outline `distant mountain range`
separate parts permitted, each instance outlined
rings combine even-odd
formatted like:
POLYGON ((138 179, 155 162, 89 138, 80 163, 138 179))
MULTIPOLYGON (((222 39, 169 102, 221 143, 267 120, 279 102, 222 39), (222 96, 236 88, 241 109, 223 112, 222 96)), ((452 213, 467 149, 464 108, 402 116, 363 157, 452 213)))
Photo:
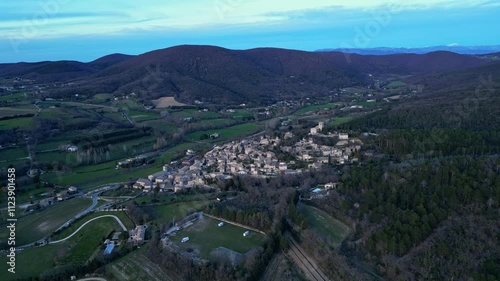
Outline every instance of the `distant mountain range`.
POLYGON ((392 48, 388 47, 366 48, 347 48, 325 49, 321 49, 316 52, 336 52, 353 53, 365 55, 379 55, 402 54, 424 54, 439 51, 444 51, 453 52, 458 54, 479 55, 494 53, 500 52, 500 45, 494 46, 461 46, 457 44, 452 44, 444 46, 436 46, 417 48, 392 48))
MULTIPOLYGON (((39 83, 72 82, 46 93, 54 97, 70 97, 76 94, 91 96, 101 93, 111 93, 118 96, 134 93, 146 100, 169 96, 185 103, 191 103, 195 100, 218 103, 235 104, 252 102, 266 104, 289 98, 324 96, 339 88, 355 86, 365 86, 370 74, 377 76, 386 74, 419 77, 423 75, 440 75, 464 70, 473 74, 476 68, 492 65, 491 72, 497 74, 500 63, 496 55, 466 55, 443 51, 420 54, 368 55, 348 54, 334 51, 320 52, 309 52, 272 48, 262 48, 247 50, 231 50, 213 46, 184 45, 149 52, 141 55, 133 56, 113 54, 88 63, 69 61, 5 64, 0 64, 0 78, 19 77, 31 79, 39 83)), ((440 81, 437 79, 423 77, 424 81, 440 81)))

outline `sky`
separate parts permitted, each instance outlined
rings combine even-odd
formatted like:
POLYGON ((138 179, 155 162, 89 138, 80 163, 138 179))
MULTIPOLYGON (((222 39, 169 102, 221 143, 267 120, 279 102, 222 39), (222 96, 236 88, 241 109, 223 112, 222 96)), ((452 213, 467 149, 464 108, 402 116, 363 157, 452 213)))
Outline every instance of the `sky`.
POLYGON ((232 49, 248 49, 260 47, 275 47, 311 51, 327 48, 416 47, 456 44, 467 46, 500 45, 500 21, 496 19, 500 14, 500 1, 496 0, 271 0, 109 0, 17 0, 0 2, 0 63, 54 60, 77 60, 87 62, 112 53, 139 54, 154 50, 183 44, 214 45, 232 49))

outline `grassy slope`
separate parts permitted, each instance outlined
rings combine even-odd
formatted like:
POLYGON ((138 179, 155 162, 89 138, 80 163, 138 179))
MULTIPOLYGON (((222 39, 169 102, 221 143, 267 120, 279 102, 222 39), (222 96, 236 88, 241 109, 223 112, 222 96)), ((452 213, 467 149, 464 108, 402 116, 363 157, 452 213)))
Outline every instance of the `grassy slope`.
POLYGON ((166 222, 170 222, 173 220, 177 221, 187 216, 190 211, 195 211, 200 209, 205 206, 210 202, 207 201, 190 201, 186 202, 182 202, 174 203, 166 205, 159 205, 153 207, 155 215, 159 217, 162 221, 166 222))
MULTIPOLYGON (((103 240, 107 235, 120 228, 117 222, 111 218, 105 218, 105 219, 94 221, 90 223, 77 234, 67 241, 58 244, 54 244, 41 247, 29 248, 17 253, 16 267, 19 269, 16 275, 8 274, 6 270, 0 270, 0 280, 13 280, 19 278, 24 278, 38 276, 47 270, 52 268, 56 265, 60 265, 70 263, 75 263, 80 264, 85 262, 94 254, 99 250, 103 240)), ((6 263, 7 258, 2 255, 0 258, 2 265, 6 263)))
MULTIPOLYGON (((16 234, 17 232, 17 245, 24 245, 41 239, 49 235, 59 227, 75 215, 84 210, 91 205, 92 200, 88 198, 76 198, 68 201, 59 203, 44 210, 43 211, 28 215, 19 219, 17 223, 16 234)), ((7 233, 2 232, 1 236, 4 240, 7 233)))
POLYGON ((188 135, 191 139, 195 140, 199 140, 202 135, 205 134, 210 135, 216 133, 220 133, 220 138, 212 141, 218 141, 229 140, 227 139, 238 137, 255 133, 260 129, 259 125, 251 123, 246 123, 248 124, 243 124, 230 127, 218 130, 213 130, 193 132, 188 135))
POLYGON ((301 205, 299 209, 305 216, 310 226, 320 235, 332 244, 337 245, 341 243, 349 234, 351 230, 348 226, 345 225, 341 222, 332 217, 323 211, 308 205, 301 205))

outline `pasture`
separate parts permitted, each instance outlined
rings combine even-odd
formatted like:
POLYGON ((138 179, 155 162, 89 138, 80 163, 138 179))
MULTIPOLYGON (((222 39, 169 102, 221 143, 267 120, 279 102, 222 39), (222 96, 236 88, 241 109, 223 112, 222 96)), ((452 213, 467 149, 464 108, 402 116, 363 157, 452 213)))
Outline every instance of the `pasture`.
POLYGON ((20 117, 22 118, 17 118, 5 120, 0 120, 0 130, 7 130, 15 128, 29 129, 29 128, 33 127, 34 123, 32 117, 20 117))
POLYGON ((338 106, 340 104, 336 103, 326 103, 328 104, 317 105, 313 105, 305 107, 300 109, 295 112, 296 115, 303 115, 313 111, 328 109, 334 108, 338 106))
POLYGON ((30 114, 34 114, 38 111, 33 107, 34 108, 20 108, 4 107, 0 107, 0 118, 13 116, 30 114))
POLYGON ((210 135, 216 133, 220 134, 220 138, 212 140, 206 140, 208 141, 215 142, 228 140, 233 138, 240 137, 253 134, 258 132, 261 128, 258 124, 250 123, 244 124, 233 126, 227 128, 216 130, 199 131, 188 134, 188 138, 189 137, 194 140, 200 140, 201 136, 205 134, 210 135))
POLYGON ((199 210, 208 205, 209 201, 189 201, 185 202, 177 202, 165 205, 147 206, 146 210, 157 220, 168 223, 174 221, 179 221, 185 217, 189 214, 199 210))
POLYGON ((349 117, 338 117, 334 118, 334 120, 329 124, 333 126, 338 126, 349 122, 354 119, 351 117, 347 116, 349 117))
MULTIPOLYGON (((19 246, 40 240, 49 235, 58 228, 74 216, 84 210, 91 205, 92 200, 89 198, 77 198, 55 204, 42 211, 27 215, 19 219, 16 226, 16 242, 19 246)), ((0 235, 1 240, 6 238, 7 233, 3 231, 0 235)))
MULTIPOLYGON (((0 280, 12 280, 16 279, 40 276, 44 272, 52 268, 70 263, 77 264, 83 264, 101 250, 104 239, 116 229, 121 229, 116 221, 110 218, 103 218, 105 219, 93 221, 80 230, 80 232, 66 241, 56 244, 52 244, 40 247, 27 248, 16 253, 16 267, 19 269, 15 275, 9 273, 5 270, 0 271, 0 280)), ((2 255, 0 260, 4 265, 7 260, 6 256, 2 255)))

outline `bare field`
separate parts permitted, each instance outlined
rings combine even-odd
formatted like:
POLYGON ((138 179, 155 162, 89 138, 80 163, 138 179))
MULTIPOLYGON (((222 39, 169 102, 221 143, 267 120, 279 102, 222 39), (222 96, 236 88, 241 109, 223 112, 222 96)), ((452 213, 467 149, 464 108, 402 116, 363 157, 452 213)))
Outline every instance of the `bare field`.
POLYGON ((174 97, 163 97, 152 101, 156 108, 165 108, 177 106, 185 106, 187 105, 176 101, 174 97))

